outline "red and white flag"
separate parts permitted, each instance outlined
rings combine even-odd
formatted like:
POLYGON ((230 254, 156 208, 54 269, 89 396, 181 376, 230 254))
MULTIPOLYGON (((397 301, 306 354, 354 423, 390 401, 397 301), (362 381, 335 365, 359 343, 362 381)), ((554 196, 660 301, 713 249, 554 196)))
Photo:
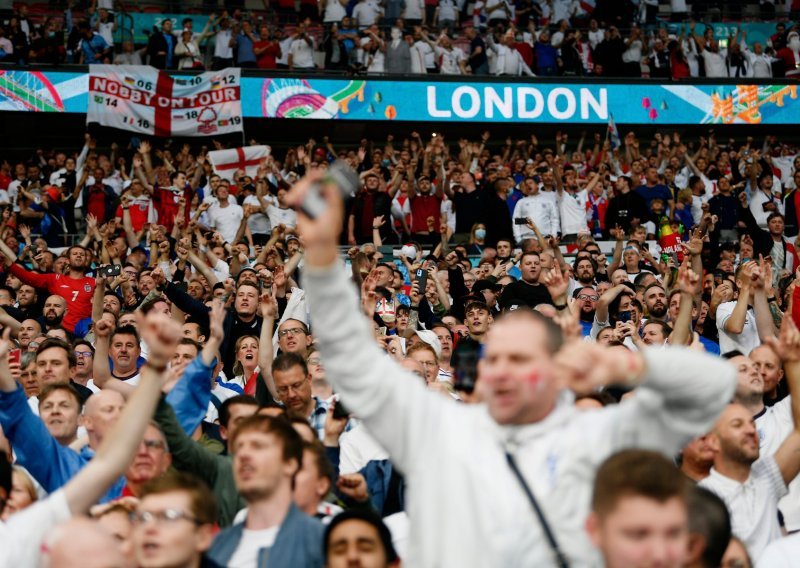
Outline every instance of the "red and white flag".
POLYGON ((229 181, 234 182, 234 176, 237 171, 241 170, 248 176, 255 177, 257 170, 263 159, 271 154, 271 146, 259 145, 257 146, 249 146, 223 150, 214 151, 208 152, 208 158, 215 172, 221 177, 229 181))
POLYGON ((87 123, 98 123, 102 125, 159 137, 180 136, 208 136, 243 132, 243 121, 241 105, 241 75, 239 69, 228 69, 191 76, 174 76, 149 66, 105 65, 91 65, 89 73, 89 94, 87 112, 87 123))

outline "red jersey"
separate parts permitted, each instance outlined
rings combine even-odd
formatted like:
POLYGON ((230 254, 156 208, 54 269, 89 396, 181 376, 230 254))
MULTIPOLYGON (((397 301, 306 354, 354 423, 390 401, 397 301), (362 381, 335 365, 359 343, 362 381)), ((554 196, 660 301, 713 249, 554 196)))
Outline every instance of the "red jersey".
POLYGON ((97 185, 89 187, 87 209, 89 214, 94 215, 97 219, 99 225, 110 220, 105 218, 106 216, 106 194, 103 186, 95 186, 97 185))
MULTIPOLYGON (((141 231, 145 224, 155 222, 156 219, 150 198, 146 196, 141 196, 137 198, 134 198, 130 205, 129 212, 130 212, 132 225, 135 231, 141 231)), ((123 217, 123 211, 121 206, 117 206, 116 217, 122 219, 123 217)))
POLYGON ((438 233, 439 229, 441 214, 441 203, 442 199, 434 193, 426 194, 418 194, 410 198, 410 207, 412 215, 412 220, 411 233, 425 233, 429 232, 427 219, 432 216, 434 220, 432 233, 438 233))
POLYGON ((86 277, 75 279, 63 274, 42 274, 31 272, 17 264, 12 264, 8 271, 25 283, 34 287, 48 290, 51 294, 60 296, 66 300, 67 309, 62 322, 63 327, 73 333, 76 325, 80 320, 91 317, 93 296, 96 282, 94 278, 86 277))
MULTIPOLYGON (((179 206, 178 201, 181 193, 171 190, 173 189, 156 186, 154 189, 152 198, 158 215, 158 224, 166 227, 168 234, 172 232, 175 218, 178 212, 179 206)), ((194 192, 192 188, 187 184, 183 192, 186 202, 184 218, 187 225, 190 219, 190 206, 194 192)))

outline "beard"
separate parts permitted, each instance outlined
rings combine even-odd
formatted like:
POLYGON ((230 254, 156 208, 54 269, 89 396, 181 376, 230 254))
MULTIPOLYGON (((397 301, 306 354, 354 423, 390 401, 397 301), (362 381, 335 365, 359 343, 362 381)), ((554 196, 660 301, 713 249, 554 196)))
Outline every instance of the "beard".
POLYGON ((581 309, 579 312, 579 317, 580 321, 585 322, 594 322, 595 310, 588 311, 588 312, 581 309))
POLYGON ((669 308, 664 304, 658 303, 648 310, 650 316, 656 318, 660 318, 658 319, 664 318, 669 308))
POLYGON ((58 315, 51 316, 45 315, 44 319, 47 326, 54 327, 60 325, 63 320, 64 314, 58 315))

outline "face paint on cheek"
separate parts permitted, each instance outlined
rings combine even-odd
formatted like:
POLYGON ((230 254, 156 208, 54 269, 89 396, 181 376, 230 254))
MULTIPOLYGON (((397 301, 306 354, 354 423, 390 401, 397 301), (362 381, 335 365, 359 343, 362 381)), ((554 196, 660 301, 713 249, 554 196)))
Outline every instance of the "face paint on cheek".
POLYGON ((526 380, 528 383, 536 388, 536 390, 542 390, 545 382, 545 376, 537 369, 528 374, 526 380))

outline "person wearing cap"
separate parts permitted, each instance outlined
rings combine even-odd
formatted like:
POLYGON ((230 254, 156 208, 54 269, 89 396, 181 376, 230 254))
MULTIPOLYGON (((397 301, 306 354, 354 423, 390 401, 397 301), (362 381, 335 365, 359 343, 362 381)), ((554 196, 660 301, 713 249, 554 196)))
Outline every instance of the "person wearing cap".
MULTIPOLYGON (((569 564, 577 566, 600 564, 585 532, 594 470, 611 454, 629 447, 653 448, 671 455, 691 438, 707 430, 731 398, 736 385, 734 368, 709 356, 678 347, 637 353, 573 339, 565 344, 559 328, 536 312, 520 309, 495 322, 485 338, 477 385, 486 402, 479 406, 456 404, 428 391, 375 345, 370 324, 359 313, 359 299, 338 259, 344 204, 336 191, 325 191, 328 209, 314 220, 300 214, 299 229, 306 242, 304 286, 319 349, 331 384, 384 448, 414 491, 408 493, 408 510, 414 512, 407 563, 414 566, 553 566, 553 548, 545 537, 544 521, 560 542, 568 544, 569 564), (580 412, 574 405, 574 392, 621 382, 640 390, 630 401, 595 412, 580 412), (542 522, 535 513, 530 493, 538 497, 547 518, 542 522)), ((300 203, 316 179, 313 173, 293 186, 292 202, 300 203)))
POLYGON ((348 568, 355 566, 366 568, 399 568, 400 560, 394 547, 390 531, 378 515, 368 510, 354 509, 340 513, 331 520, 326 529, 323 541, 323 552, 327 568, 348 568))

